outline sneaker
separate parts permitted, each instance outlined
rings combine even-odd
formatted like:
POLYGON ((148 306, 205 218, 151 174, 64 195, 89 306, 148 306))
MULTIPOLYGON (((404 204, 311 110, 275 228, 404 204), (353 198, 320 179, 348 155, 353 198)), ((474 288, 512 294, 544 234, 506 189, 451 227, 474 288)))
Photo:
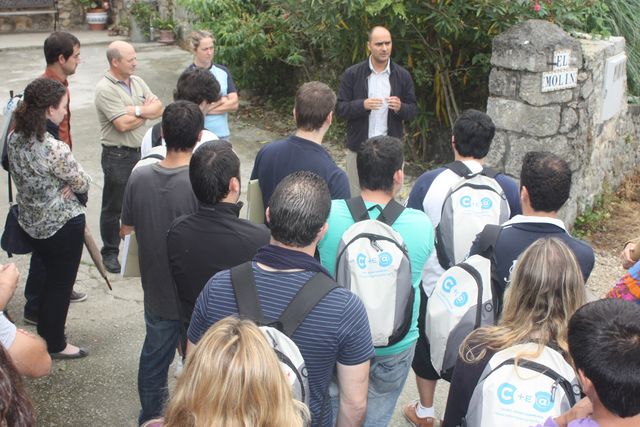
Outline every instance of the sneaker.
POLYGON ((39 325, 38 324, 38 315, 36 314, 25 313, 23 315, 23 319, 24 323, 35 326, 39 325))
POLYGON ((103 257, 103 263, 107 271, 111 273, 116 273, 114 274, 120 273, 121 269, 121 266, 116 256, 109 256, 107 257, 103 257))
POLYGON ((406 405, 403 409, 403 413, 406 419, 413 425, 417 427, 436 427, 436 422, 435 418, 430 417, 426 417, 422 418, 417 416, 416 409, 418 402, 417 400, 406 405))
POLYGON ((72 290, 70 298, 70 302, 72 303, 85 301, 87 298, 87 294, 82 292, 78 292, 74 290, 72 290))

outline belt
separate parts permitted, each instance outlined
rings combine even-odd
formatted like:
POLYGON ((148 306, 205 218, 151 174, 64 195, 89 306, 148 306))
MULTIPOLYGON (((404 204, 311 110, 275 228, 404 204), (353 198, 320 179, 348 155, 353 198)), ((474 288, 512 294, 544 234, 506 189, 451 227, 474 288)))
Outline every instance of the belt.
POLYGON ((141 152, 141 149, 138 147, 118 146, 110 146, 102 144, 102 147, 108 149, 120 149, 129 151, 133 151, 139 153, 141 152))

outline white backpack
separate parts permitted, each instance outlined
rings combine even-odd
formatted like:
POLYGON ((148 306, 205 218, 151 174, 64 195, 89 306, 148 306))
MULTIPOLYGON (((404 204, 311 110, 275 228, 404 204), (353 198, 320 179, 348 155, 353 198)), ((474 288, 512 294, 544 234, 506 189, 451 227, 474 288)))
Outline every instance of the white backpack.
POLYGON ((240 317, 252 320, 258 325, 279 359, 281 367, 291 385, 294 397, 308 406, 310 398, 308 375, 304 359, 298 347, 291 338, 294 332, 314 307, 332 290, 339 287, 337 283, 323 273, 316 273, 298 292, 283 311, 279 319, 270 320, 264 317, 258 295, 251 261, 231 268, 231 278, 240 317))
POLYGON ((4 169, 8 171, 7 142, 14 120, 14 111, 22 100, 22 94, 16 95, 14 97, 14 92, 10 90, 10 97, 2 112, 3 116, 3 120, 2 127, 0 127, 0 142, 2 145, 2 165, 4 169))
POLYGON ((339 285, 343 286, 359 296, 363 303, 367 312, 374 346, 380 347, 390 346, 402 340, 409 330, 411 323, 414 292, 412 284, 411 265, 403 239, 391 226, 403 211, 404 207, 392 199, 381 212, 377 219, 370 219, 368 211, 362 198, 358 197, 345 201, 355 222, 344 233, 339 244, 336 265, 336 279, 339 285))
POLYGON ((510 218, 510 208, 505 193, 495 178, 498 173, 494 170, 486 167, 479 173, 472 173, 466 165, 458 160, 444 166, 460 176, 460 180, 449 190, 442 206, 440 222, 436 228, 436 249, 439 262, 445 270, 459 263, 465 259, 476 236, 487 224, 501 224, 510 218))
POLYGON ((499 226, 489 225, 480 234, 479 238, 480 248, 479 253, 448 269, 438 280, 426 306, 425 334, 429 342, 432 365, 442 378, 448 381, 451 380, 461 344, 468 334, 479 327, 496 324, 502 299, 496 290, 496 282, 493 278, 492 262, 494 247, 501 229, 499 226))
POLYGON ((536 353, 538 344, 528 343, 510 347, 493 355, 489 361, 472 395, 467 412, 462 424, 463 427, 528 427, 543 423, 548 417, 556 417, 569 410, 580 397, 580 387, 574 371, 561 354, 547 346, 537 358, 519 358, 515 367, 517 356, 524 353, 536 353))

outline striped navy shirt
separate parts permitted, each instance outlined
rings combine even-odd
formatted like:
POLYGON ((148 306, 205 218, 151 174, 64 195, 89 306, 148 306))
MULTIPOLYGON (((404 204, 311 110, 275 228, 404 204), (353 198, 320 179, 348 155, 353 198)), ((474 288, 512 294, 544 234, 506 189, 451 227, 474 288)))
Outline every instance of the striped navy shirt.
MULTIPOLYGON (((310 390, 310 409, 312 417, 312 426, 331 426, 332 415, 327 390, 336 362, 345 365, 355 365, 363 363, 375 356, 366 312, 359 298, 344 288, 337 288, 325 296, 309 314, 292 336, 293 340, 299 348, 308 370, 310 390), (324 420, 319 420, 321 412, 324 420), (323 401, 325 406, 322 412, 323 401)), ((197 343, 209 327, 222 318, 238 313, 235 296, 231 282, 229 269, 215 275, 206 285, 197 300, 188 332, 190 342, 197 343)), ((268 319, 277 319, 302 286, 311 278, 314 272, 273 272, 260 269, 254 261, 253 267, 258 293, 264 316, 268 319)))

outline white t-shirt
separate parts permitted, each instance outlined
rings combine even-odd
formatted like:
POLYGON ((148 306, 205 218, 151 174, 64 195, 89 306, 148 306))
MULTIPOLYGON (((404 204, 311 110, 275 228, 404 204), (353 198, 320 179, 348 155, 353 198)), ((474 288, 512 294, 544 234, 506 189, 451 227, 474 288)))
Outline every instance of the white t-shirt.
MULTIPOLYGON (((152 148, 154 148, 152 145, 152 131, 153 127, 150 127, 145 134, 142 140, 141 147, 141 158, 143 158, 150 153, 152 148)), ((213 133, 205 129, 204 128, 200 141, 196 144, 196 148, 201 144, 208 141, 218 140, 219 138, 213 133)), ((165 146, 165 142, 163 138, 161 142, 163 147, 165 146)), ((167 154, 165 149, 163 156, 167 154)))

